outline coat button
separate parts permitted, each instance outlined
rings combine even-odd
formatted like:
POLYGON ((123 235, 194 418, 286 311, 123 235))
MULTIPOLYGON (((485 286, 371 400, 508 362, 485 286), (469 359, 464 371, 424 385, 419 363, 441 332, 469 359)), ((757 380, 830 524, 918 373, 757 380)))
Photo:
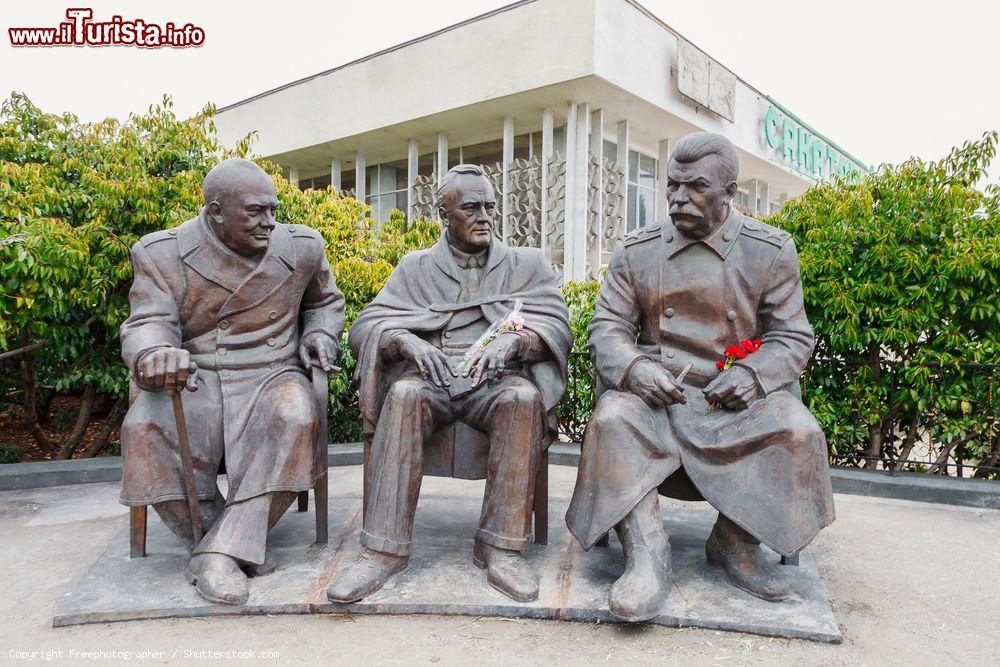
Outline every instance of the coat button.
POLYGON ((449 339, 453 337, 453 336, 452 332, 448 331, 447 331, 443 333, 443 337, 447 339, 449 339))
POLYGON ((217 353, 219 356, 223 356, 227 355, 228 351, 226 347, 222 347, 218 348, 217 353))
POLYGON ((230 324, 231 323, 227 320, 223 320, 219 323, 219 327, 221 330, 225 330, 229 328, 230 324))
POLYGON ((221 369, 218 374, 222 377, 229 377, 230 373, 231 372, 227 369, 221 369))
POLYGON ((674 235, 670 234, 666 236, 666 242, 669 243, 673 241, 673 236, 674 235))
POLYGON ((665 353, 668 358, 674 358, 675 356, 675 352, 671 350, 667 350, 666 353, 665 353))
POLYGON ((727 232, 723 234, 723 241, 728 242, 732 240, 732 235, 727 232))
POLYGON ((726 314, 727 319, 730 321, 735 321, 737 317, 737 315, 736 311, 732 310, 728 310, 726 314))
POLYGON ((270 311, 267 316, 269 320, 273 320, 277 319, 277 315, 276 311, 270 311))
POLYGON ((178 232, 176 228, 171 228, 173 229, 169 229, 167 233, 172 236, 175 236, 178 232))
POLYGON ((268 346, 272 346, 272 347, 276 345, 276 339, 272 337, 268 338, 266 342, 268 346))
POLYGON ((664 313, 666 317, 670 318, 673 317, 675 312, 673 308, 667 308, 664 313))

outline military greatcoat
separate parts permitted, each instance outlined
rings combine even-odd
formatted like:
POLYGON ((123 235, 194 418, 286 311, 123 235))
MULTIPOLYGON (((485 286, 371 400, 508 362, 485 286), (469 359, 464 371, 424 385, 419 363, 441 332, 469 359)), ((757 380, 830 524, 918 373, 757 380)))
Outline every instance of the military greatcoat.
POLYGON ((577 485, 566 519, 572 533, 586 549, 626 516, 651 489, 690 500, 703 499, 760 540, 784 555, 797 554, 834 516, 825 438, 814 418, 801 402, 797 381, 814 347, 814 337, 805 313, 795 245, 787 233, 731 210, 724 223, 705 239, 695 241, 679 233, 670 221, 643 228, 627 237, 610 262, 589 333, 590 351, 604 391, 585 434, 577 485), (763 340, 759 350, 738 362, 757 382, 762 396, 743 410, 709 409, 701 390, 720 372, 716 365, 728 346, 756 337, 763 340), (688 403, 653 409, 627 389, 627 376, 634 364, 643 359, 655 360, 677 377, 689 362, 693 365, 683 383, 688 403))
MULTIPOLYGON (((182 392, 195 467, 195 479, 200 499, 211 499, 215 495, 217 470, 224 455, 228 481, 227 505, 271 492, 308 490, 313 484, 318 404, 297 352, 303 336, 320 331, 339 343, 344 326, 344 297, 338 290, 325 255, 322 237, 307 226, 277 224, 266 252, 255 266, 220 243, 203 214, 175 228, 146 235, 131 249, 135 278, 130 294, 131 314, 121 327, 123 358, 137 383, 137 366, 144 355, 162 346, 187 349, 198 366, 197 392, 182 392)), ((137 392, 122 426, 124 466, 121 502, 127 505, 149 504, 185 498, 170 398, 164 392, 137 392)))

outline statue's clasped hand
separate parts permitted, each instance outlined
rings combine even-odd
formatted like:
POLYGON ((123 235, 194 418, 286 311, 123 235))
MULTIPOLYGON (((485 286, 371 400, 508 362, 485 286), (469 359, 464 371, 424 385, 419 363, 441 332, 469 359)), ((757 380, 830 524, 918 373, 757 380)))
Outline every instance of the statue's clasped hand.
POLYGON ((496 338, 471 358, 462 377, 472 377, 474 387, 485 381, 499 379, 508 362, 520 358, 522 351, 522 335, 515 333, 505 333, 496 338))
POLYGON ((442 388, 450 386, 450 377, 458 377, 444 352, 415 335, 405 334, 399 340, 399 353, 401 357, 410 361, 416 365, 423 378, 442 388))
POLYGON ((681 386, 667 370, 658 363, 648 359, 644 359, 634 364, 627 376, 626 384, 628 389, 647 403, 650 407, 659 408, 676 403, 687 403, 687 399, 681 386))
POLYGON ((339 344, 332 338, 325 333, 317 331, 309 334, 302 338, 298 352, 303 365, 308 370, 313 364, 309 358, 315 359, 316 363, 328 374, 338 369, 335 365, 341 350, 339 344))
POLYGON ((742 410, 761 395, 760 389, 750 370, 738 365, 734 365, 722 372, 703 389, 703 393, 709 404, 721 405, 730 410, 742 410))
POLYGON ((167 347, 153 350, 142 357, 138 365, 138 384, 144 389, 154 391, 165 391, 169 394, 177 393, 186 389, 190 391, 197 391, 197 364, 192 360, 189 351, 179 348, 167 347))

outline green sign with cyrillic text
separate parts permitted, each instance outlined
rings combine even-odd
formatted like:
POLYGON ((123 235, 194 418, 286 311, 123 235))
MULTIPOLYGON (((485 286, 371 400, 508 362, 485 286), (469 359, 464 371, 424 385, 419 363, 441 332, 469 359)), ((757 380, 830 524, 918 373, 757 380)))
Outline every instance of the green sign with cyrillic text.
POLYGON ((821 135, 778 104, 772 98, 768 98, 772 105, 768 107, 763 120, 763 139, 768 149, 774 151, 772 159, 776 162, 790 168, 807 177, 818 180, 853 174, 869 173, 870 169, 855 158, 821 135))

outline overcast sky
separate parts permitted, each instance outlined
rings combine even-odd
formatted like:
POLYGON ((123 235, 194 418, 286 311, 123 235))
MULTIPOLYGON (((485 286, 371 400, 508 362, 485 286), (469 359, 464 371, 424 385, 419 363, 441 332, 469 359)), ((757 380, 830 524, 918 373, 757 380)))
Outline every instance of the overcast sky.
MULTIPOLYGON (((211 100, 222 106, 285 83, 327 69, 509 3, 498 0, 354 0, 241 2, 174 0, 170 2, 37 0, 3 3, 0 13, 0 93, 22 90, 47 111, 71 111, 88 121, 142 110, 168 92, 180 114, 189 115, 211 100), (12 49, 5 28, 21 26, 53 26, 63 19, 66 6, 92 6, 96 20, 117 14, 154 22, 192 23, 205 29, 206 42, 201 48, 144 50, 130 47, 12 49)), ((927 159, 943 156, 951 146, 1000 126, 1000 77, 997 72, 1000 2, 968 0, 930 1, 842 0, 838 2, 715 0, 643 0, 649 10, 751 84, 776 99, 821 132, 866 163, 898 162, 914 154, 927 159)), ((990 181, 1000 180, 999 158, 992 165, 990 181)))

